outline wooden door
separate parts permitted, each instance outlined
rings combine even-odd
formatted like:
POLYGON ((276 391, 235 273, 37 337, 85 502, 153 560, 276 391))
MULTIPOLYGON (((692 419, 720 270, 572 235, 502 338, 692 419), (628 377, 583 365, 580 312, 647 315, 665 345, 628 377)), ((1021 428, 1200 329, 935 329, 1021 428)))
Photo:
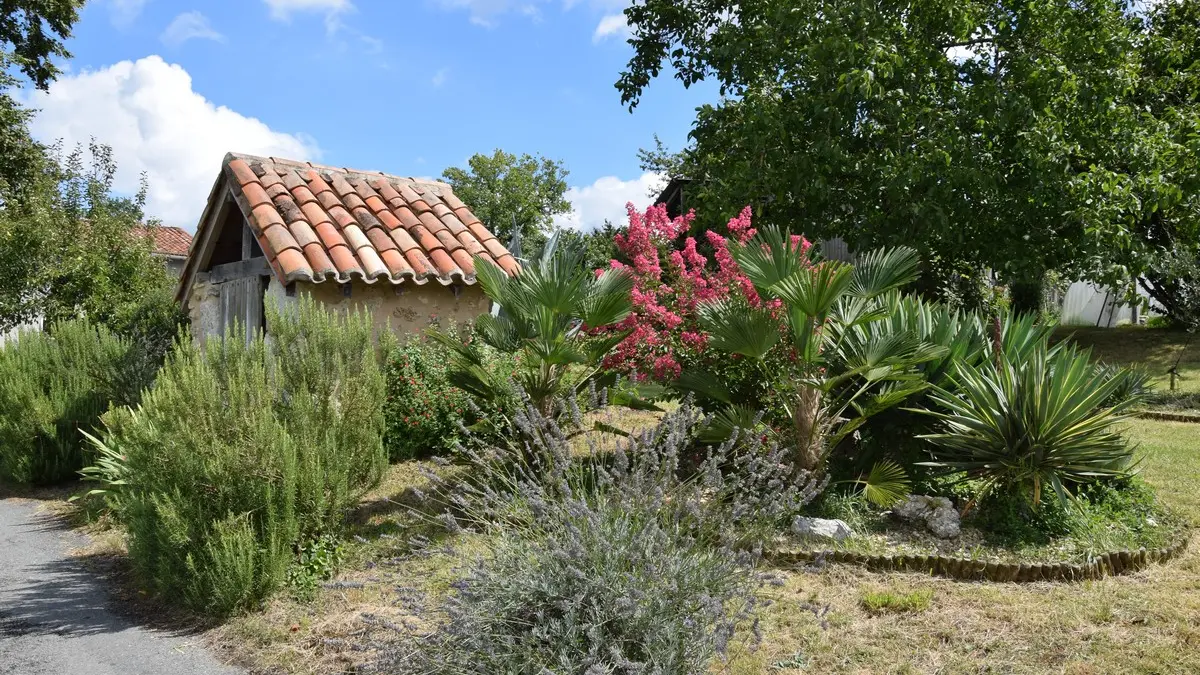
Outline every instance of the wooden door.
POLYGON ((252 276, 233 280, 220 284, 221 334, 224 335, 236 325, 241 327, 248 342, 263 329, 263 309, 264 289, 261 277, 252 276))

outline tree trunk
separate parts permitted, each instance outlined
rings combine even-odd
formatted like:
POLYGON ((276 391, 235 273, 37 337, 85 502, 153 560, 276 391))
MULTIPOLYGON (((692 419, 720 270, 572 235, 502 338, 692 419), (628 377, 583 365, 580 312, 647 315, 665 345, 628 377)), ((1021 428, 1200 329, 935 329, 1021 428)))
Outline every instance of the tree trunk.
POLYGON ((796 444, 794 470, 817 471, 823 454, 824 426, 821 390, 803 385, 799 390, 793 416, 796 444))

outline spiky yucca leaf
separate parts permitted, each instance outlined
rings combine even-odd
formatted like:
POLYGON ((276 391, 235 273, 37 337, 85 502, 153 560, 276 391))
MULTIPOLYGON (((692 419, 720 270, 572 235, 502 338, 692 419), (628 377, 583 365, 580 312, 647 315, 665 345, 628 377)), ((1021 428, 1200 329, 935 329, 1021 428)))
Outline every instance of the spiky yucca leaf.
POLYGON ((936 409, 921 411, 941 421, 941 432, 923 436, 935 446, 934 461, 925 464, 983 480, 984 490, 1013 487, 1024 488, 1035 506, 1048 486, 1064 502, 1071 498, 1070 485, 1127 475, 1131 469, 1132 451, 1129 444, 1112 426, 1128 417, 1130 402, 1104 407, 1120 382, 1097 373, 1086 353, 1066 348, 1051 350, 1043 344, 1032 348, 1026 359, 1018 362, 1005 353, 1000 364, 986 362, 976 367, 960 366, 954 374, 956 394, 940 388, 932 396, 936 409))

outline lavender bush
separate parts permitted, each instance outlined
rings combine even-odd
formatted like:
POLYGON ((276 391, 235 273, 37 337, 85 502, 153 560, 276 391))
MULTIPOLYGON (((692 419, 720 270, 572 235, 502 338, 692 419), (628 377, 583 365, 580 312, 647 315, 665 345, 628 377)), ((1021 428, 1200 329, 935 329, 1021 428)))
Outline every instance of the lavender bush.
POLYGON ((569 400, 551 415, 530 404, 515 416, 510 445, 463 452, 473 466, 469 483, 449 486, 430 476, 436 487, 428 499, 439 522, 450 528, 467 527, 481 534, 487 552, 467 567, 427 630, 405 630, 401 640, 382 649, 376 669, 388 673, 693 673, 705 671, 713 658, 725 654, 739 625, 755 635, 756 554, 764 541, 825 486, 804 473, 797 483, 786 451, 745 434, 691 458, 705 417, 687 400, 653 428, 618 440, 595 433, 572 437, 585 424, 581 411, 569 400))

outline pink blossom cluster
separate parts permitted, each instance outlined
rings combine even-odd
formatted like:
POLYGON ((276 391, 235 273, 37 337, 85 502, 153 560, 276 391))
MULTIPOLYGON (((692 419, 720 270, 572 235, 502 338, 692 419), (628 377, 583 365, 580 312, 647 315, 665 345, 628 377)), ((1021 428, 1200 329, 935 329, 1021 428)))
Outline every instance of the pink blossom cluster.
MULTIPOLYGON (((628 203, 629 226, 614 238, 617 248, 632 264, 626 265, 614 260, 610 266, 629 270, 636 280, 632 296, 634 311, 626 320, 606 330, 632 331, 606 358, 604 366, 639 379, 672 380, 680 374, 683 363, 695 363, 706 354, 708 338, 698 325, 696 310, 701 303, 739 295, 756 307, 762 303, 751 282, 741 271, 729 251, 728 238, 712 231, 705 232, 706 241, 713 251, 714 265, 698 251, 696 238, 686 235, 694 219, 694 213, 671 219, 662 205, 652 206, 642 213, 628 203)), ((727 224, 730 237, 740 244, 748 242, 756 232, 751 223, 751 207, 747 207, 727 224)), ((799 237, 793 237, 793 244, 807 250, 809 243, 799 237)))

